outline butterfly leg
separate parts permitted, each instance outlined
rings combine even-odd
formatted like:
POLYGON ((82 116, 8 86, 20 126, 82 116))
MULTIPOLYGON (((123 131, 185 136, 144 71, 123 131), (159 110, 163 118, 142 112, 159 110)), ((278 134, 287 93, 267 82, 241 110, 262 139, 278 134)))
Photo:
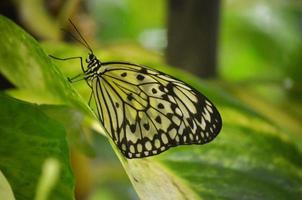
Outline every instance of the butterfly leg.
POLYGON ((93 97, 94 99, 94 94, 92 88, 92 87, 88 82, 88 84, 91 89, 90 97, 89 98, 88 104, 91 108, 91 101, 93 97))
POLYGON ((96 107, 92 107, 91 104, 92 97, 93 99, 94 97, 93 90, 90 94, 89 100, 88 103, 89 106, 94 113, 96 117, 100 120, 101 120, 100 112, 96 104, 96 107))
POLYGON ((83 58, 80 56, 65 58, 59 58, 52 55, 49 55, 50 57, 54 59, 63 61, 75 59, 80 59, 80 61, 81 67, 83 72, 87 72, 86 71, 84 68, 83 62, 83 58))
POLYGON ((91 102, 93 94, 93 90, 90 94, 89 101, 88 100, 88 105, 91 106, 91 102))
MULTIPOLYGON (((80 61, 81 67, 83 72, 85 73, 86 71, 84 70, 83 61, 82 57, 79 56, 75 57, 64 58, 60 58, 50 55, 49 56, 54 59, 63 61, 75 59, 80 59, 80 61)), ((84 76, 86 75, 80 74, 76 75, 75 77, 69 78, 69 77, 67 78, 70 83, 72 83, 80 81, 86 78, 84 76)))
POLYGON ((98 118, 99 120, 100 118, 99 112, 97 107, 97 113, 95 110, 91 105, 92 98, 94 98, 94 93, 92 89, 92 86, 87 82, 89 87, 91 88, 91 91, 88 103, 89 107, 91 108, 98 118))
POLYGON ((70 78, 69 77, 67 78, 70 83, 73 83, 84 80, 85 78, 85 74, 79 74, 74 77, 70 78))

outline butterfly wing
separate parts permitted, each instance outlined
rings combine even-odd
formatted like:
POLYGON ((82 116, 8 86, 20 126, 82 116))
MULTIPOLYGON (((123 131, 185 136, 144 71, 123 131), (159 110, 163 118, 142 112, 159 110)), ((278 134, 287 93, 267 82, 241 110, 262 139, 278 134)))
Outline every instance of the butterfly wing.
POLYGON ((209 142, 215 138, 221 129, 222 123, 221 117, 214 105, 203 95, 183 82, 161 72, 141 66, 128 63, 116 62, 110 63, 102 63, 102 72, 92 80, 92 86, 97 109, 100 120, 116 144, 124 155, 128 158, 136 158, 145 157, 158 154, 174 146, 192 144, 203 144, 209 142))

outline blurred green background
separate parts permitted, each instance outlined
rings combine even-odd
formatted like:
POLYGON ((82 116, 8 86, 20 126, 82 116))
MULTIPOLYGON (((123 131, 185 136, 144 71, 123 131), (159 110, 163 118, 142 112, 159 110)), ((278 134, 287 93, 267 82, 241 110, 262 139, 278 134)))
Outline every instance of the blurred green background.
MULTIPOLYGON (((164 71, 180 78, 185 81, 191 81, 196 88, 201 83, 206 95, 221 107, 225 109, 233 106, 240 111, 244 110, 260 119, 263 119, 278 130, 280 138, 286 137, 293 144, 293 149, 297 149, 298 153, 288 153, 288 156, 301 155, 302 151, 302 34, 302 2, 298 0, 258 0, 254 1, 240 0, 228 0, 197 4, 209 8, 204 10, 193 6, 188 2, 179 0, 174 2, 165 0, 142 1, 138 0, 48 0, 29 0, 25 1, 0 1, 1 14, 10 18, 40 41, 44 50, 48 53, 60 57, 81 56, 85 57, 88 51, 62 32, 60 28, 71 29, 67 18, 71 18, 97 53, 101 60, 108 61, 119 60, 143 64, 159 69, 163 66, 170 66, 178 68, 163 68, 164 71), (188 52, 205 59, 201 61, 192 59, 188 56, 188 52), (206 37, 206 42, 191 36, 194 31, 201 34, 195 37, 206 37), (172 45, 183 37, 184 42, 172 45), (177 17, 183 17, 183 21, 175 21, 177 17), (172 24, 179 23, 178 31, 172 24), (182 13, 175 12, 178 8, 182 13), (174 49, 179 44, 180 48, 174 49), (188 72, 183 73, 179 69, 188 72)), ((76 199, 85 199, 92 200, 139 199, 125 172, 107 140, 100 136, 91 136, 87 145, 81 143, 80 151, 76 148, 70 148, 73 172, 76 178, 76 199)), ((223 116, 223 120, 230 121, 239 124, 247 124, 260 132, 266 129, 254 122, 234 113, 231 117, 227 115, 223 116)), ((72 76, 81 71, 78 62, 55 62, 66 76, 72 76)), ((74 85, 86 101, 89 94, 85 85, 74 85)), ((41 103, 23 94, 15 94, 11 92, 12 96, 32 102, 41 103)), ((8 90, 11 85, 2 74, 1 88, 8 90)), ((51 108, 45 108, 46 112, 52 113, 51 108)), ((208 198, 203 196, 207 199, 220 199, 216 196, 208 198)), ((295 160, 302 160, 300 156, 295 160)), ((301 170, 299 176, 301 181, 301 170)), ((300 194, 302 189, 300 184, 300 194)), ((233 128, 230 132, 234 133, 233 128)))

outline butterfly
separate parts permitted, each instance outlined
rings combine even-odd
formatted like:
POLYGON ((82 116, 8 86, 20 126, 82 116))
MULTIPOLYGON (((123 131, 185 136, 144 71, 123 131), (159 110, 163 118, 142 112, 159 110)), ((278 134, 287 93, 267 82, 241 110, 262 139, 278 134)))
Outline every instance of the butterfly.
POLYGON ((84 66, 82 57, 73 57, 68 59, 80 58, 83 74, 70 79, 71 82, 84 79, 92 90, 89 102, 94 99, 96 113, 100 122, 108 133, 110 137, 125 157, 129 159, 134 158, 141 158, 159 154, 171 148, 179 145, 204 144, 213 140, 218 134, 222 127, 222 120, 220 115, 213 103, 197 90, 182 81, 167 74, 145 66, 124 62, 102 62, 97 58, 88 44, 70 19, 70 22, 79 35, 82 41, 72 35, 72 37, 80 42, 90 50, 86 62, 86 68, 84 66))

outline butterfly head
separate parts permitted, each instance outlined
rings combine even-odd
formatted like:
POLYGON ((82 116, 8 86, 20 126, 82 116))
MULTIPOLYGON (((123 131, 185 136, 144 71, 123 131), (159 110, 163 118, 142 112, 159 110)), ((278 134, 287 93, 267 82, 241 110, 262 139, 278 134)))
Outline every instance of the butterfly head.
POLYGON ((92 53, 89 53, 87 58, 86 59, 86 63, 88 64, 94 62, 96 60, 96 56, 92 53))
POLYGON ((86 59, 86 63, 88 64, 87 66, 87 70, 90 72, 95 72, 101 67, 101 63, 99 59, 97 59, 97 58, 92 52, 90 53, 89 53, 87 58, 86 59))

